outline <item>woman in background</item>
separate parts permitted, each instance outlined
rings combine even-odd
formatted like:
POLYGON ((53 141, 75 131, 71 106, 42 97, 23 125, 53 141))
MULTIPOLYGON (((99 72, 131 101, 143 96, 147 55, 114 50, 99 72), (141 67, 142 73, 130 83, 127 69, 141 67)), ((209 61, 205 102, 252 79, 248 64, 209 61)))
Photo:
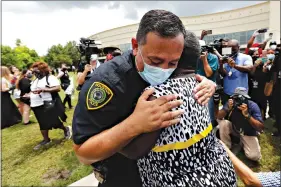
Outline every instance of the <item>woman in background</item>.
POLYGON ((9 69, 5 66, 1 66, 1 111, 1 129, 8 127, 21 122, 21 115, 16 106, 12 100, 9 91, 10 91, 12 86, 11 84, 11 80, 12 78, 9 69))
POLYGON ((32 73, 30 70, 24 69, 26 70, 23 70, 21 75, 18 80, 16 86, 16 88, 20 90, 20 100, 22 104, 21 103, 22 111, 23 121, 24 125, 27 125, 31 123, 29 120, 30 110, 30 100, 29 95, 31 90, 30 89, 31 83, 32 73))
POLYGON ((48 134, 50 130, 54 128, 58 128, 63 130, 65 139, 71 139, 71 131, 69 126, 65 127, 62 122, 60 118, 60 114, 62 113, 61 108, 56 106, 56 101, 60 100, 58 93, 60 90, 60 85, 58 80, 55 76, 51 75, 49 68, 47 63, 41 62, 35 62, 32 67, 36 78, 31 84, 30 105, 34 113, 39 124, 41 133, 43 137, 43 139, 39 144, 34 147, 34 150, 38 150, 41 147, 50 143, 51 141, 48 134))
POLYGON ((65 97, 63 101, 64 108, 67 102, 70 110, 71 108, 72 110, 71 98, 71 94, 72 96, 71 91, 73 89, 69 88, 74 86, 72 84, 71 86, 71 81, 69 75, 69 73, 68 73, 66 64, 63 63, 61 66, 61 68, 57 77, 59 80, 60 78, 61 83, 61 87, 65 92, 65 97), (70 89, 70 93, 69 91, 70 89))
MULTIPOLYGON (((16 84, 19 78, 20 74, 20 72, 18 68, 14 66, 11 66, 9 67, 12 78, 11 81, 11 85, 14 87, 16 87, 16 84)), ((16 88, 10 91, 10 94, 11 92, 13 98, 17 101, 17 107, 18 107, 21 114, 22 114, 22 104, 20 100, 20 91, 16 88)))

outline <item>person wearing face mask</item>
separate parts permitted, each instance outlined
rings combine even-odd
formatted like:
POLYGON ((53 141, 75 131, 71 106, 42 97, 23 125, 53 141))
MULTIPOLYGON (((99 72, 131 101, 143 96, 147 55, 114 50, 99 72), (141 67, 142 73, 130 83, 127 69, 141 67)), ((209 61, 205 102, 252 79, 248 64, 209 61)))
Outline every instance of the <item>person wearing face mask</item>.
POLYGON ((77 81, 79 88, 80 90, 83 84, 84 84, 85 80, 89 79, 89 75, 93 73, 100 65, 100 62, 98 60, 98 55, 96 54, 92 54, 90 58, 90 63, 85 65, 84 70, 83 72, 78 71, 77 77, 77 81))
POLYGON ((71 83, 71 81, 69 77, 69 73, 68 73, 66 64, 63 63, 61 66, 61 70, 58 75, 57 78, 60 79, 61 83, 61 87, 65 92, 65 97, 63 101, 63 103, 64 107, 67 101, 69 108, 70 109, 72 109, 71 98, 71 93, 67 92, 67 91, 72 88, 68 88, 70 87, 74 87, 73 86, 71 83))
POLYGON ((224 84, 223 82, 224 88, 224 93, 222 96, 222 104, 225 104, 233 93, 237 87, 243 87, 247 89, 248 92, 248 75, 252 70, 253 66, 253 62, 251 56, 247 55, 244 54, 239 52, 240 46, 238 41, 236 40, 230 40, 228 43, 228 47, 231 47, 232 52, 231 56, 226 60, 228 61, 222 61, 222 59, 220 59, 220 66, 219 71, 224 78, 224 84))
MULTIPOLYGON (((281 115, 280 110, 281 112, 281 102, 280 98, 281 92, 281 64, 280 49, 277 49, 279 53, 277 53, 276 57, 275 55, 273 61, 272 66, 269 71, 269 78, 267 81, 265 90, 265 94, 274 98, 274 102, 273 102, 271 107, 273 107, 273 112, 275 115, 275 123, 274 125, 277 129, 277 131, 273 133, 272 132, 272 136, 280 136, 281 132, 281 118, 280 120, 281 115)), ((268 68, 264 67, 265 71, 268 71, 268 68)))
MULTIPOLYGON (((141 134, 153 132, 159 129, 173 125, 181 121, 178 117, 181 111, 177 110, 169 111, 183 103, 174 95, 166 95, 158 98, 152 101, 147 101, 154 89, 143 91, 147 86, 160 84, 166 81, 171 75, 176 68, 184 47, 185 28, 178 16, 170 12, 163 10, 151 10, 144 15, 140 22, 137 37, 132 39, 132 44, 133 50, 128 51, 106 63, 99 67, 84 84, 81 90, 78 102, 74 112, 73 121, 73 130, 74 150, 79 160, 83 163, 93 166, 96 177, 100 182, 99 187, 113 187, 117 186, 128 187, 138 187, 142 186, 136 162, 123 156, 125 147, 128 143, 141 134)), ((206 104, 214 92, 214 83, 198 75, 196 79, 200 82, 195 89, 189 91, 194 92, 196 101, 202 104, 206 104)))
POLYGON ((264 89, 268 78, 268 73, 263 69, 264 64, 261 58, 258 57, 258 51, 255 51, 252 57, 254 63, 253 68, 249 75, 249 81, 250 85, 249 90, 249 94, 251 98, 259 107, 261 110, 263 119, 264 121, 266 116, 267 102, 267 98, 264 93, 264 89))
POLYGON ((58 80, 55 76, 51 75, 49 69, 48 65, 44 62, 35 62, 32 66, 34 73, 36 77, 31 83, 30 91, 31 90, 29 95, 30 99, 30 105, 39 124, 40 129, 43 139, 40 143, 32 149, 37 150, 43 146, 47 145, 52 141, 49 137, 49 130, 56 128, 63 130, 65 139, 71 139, 71 131, 70 127, 64 125, 62 121, 66 120, 61 117, 61 113, 64 113, 64 108, 59 107, 58 102, 61 102, 58 93, 60 90, 60 85, 58 80))
POLYGON ((30 100, 29 96, 31 89, 30 91, 31 82, 32 76, 33 78, 32 71, 26 69, 24 70, 23 70, 21 75, 16 85, 17 89, 21 90, 20 91, 20 100, 22 103, 22 113, 23 121, 24 125, 27 125, 31 123, 29 119, 30 111, 30 100))
MULTIPOLYGON (((267 75, 269 76, 266 80, 270 79, 270 73, 268 73, 271 69, 273 64, 273 60, 275 59, 275 51, 271 50, 273 49, 263 50, 264 54, 263 58, 262 56, 263 62, 263 71, 269 74, 267 75)), ((276 118, 274 108, 274 99, 272 95, 267 95, 267 99, 269 107, 268 114, 269 117, 274 119, 276 118)))
POLYGON ((185 103, 179 107, 184 111, 181 117, 181 121, 174 126, 168 127, 149 134, 144 134, 133 140, 125 147, 127 157, 133 159, 137 159, 138 166, 142 181, 142 187, 161 186, 194 186, 198 187, 219 186, 236 186, 236 175, 232 164, 222 146, 212 132, 212 125, 207 106, 202 106, 197 103, 193 97, 192 90, 198 83, 195 78, 195 72, 198 60, 200 56, 200 46, 195 34, 186 30, 185 47, 180 60, 179 60, 177 68, 169 79, 160 85, 154 86, 155 90, 154 94, 148 100, 153 100, 167 94, 177 94, 185 103), (209 176, 208 177, 198 177, 200 176, 209 176), (211 169, 216 167, 215 171, 211 169), (201 182, 206 180, 206 183, 201 182))

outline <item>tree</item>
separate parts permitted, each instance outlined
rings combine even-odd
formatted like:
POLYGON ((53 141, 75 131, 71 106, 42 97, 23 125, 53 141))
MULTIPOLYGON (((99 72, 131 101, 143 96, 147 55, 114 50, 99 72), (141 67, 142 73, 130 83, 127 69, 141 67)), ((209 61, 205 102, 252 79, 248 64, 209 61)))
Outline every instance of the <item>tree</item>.
POLYGON ((35 50, 32 50, 25 46, 20 46, 20 45, 12 49, 11 47, 7 46, 1 46, 2 51, 1 54, 2 65, 9 66, 13 65, 21 69, 29 67, 30 65, 36 61, 38 61, 40 58, 35 50))
POLYGON ((14 52, 12 48, 8 46, 1 45, 1 61, 2 65, 7 66, 16 65, 16 57, 14 52))
POLYGON ((80 54, 76 46, 78 44, 74 41, 70 41, 64 46, 64 50, 67 55, 69 55, 72 60, 72 62, 74 61, 78 61, 80 58, 80 54))
POLYGON ((50 66, 55 67, 59 67, 62 63, 66 63, 68 65, 72 65, 73 62, 79 60, 80 54, 78 51, 78 49, 76 47, 76 42, 74 41, 68 41, 65 46, 62 46, 61 44, 50 46, 52 47, 48 49, 48 52, 46 56, 45 57, 45 61, 49 63, 50 66))

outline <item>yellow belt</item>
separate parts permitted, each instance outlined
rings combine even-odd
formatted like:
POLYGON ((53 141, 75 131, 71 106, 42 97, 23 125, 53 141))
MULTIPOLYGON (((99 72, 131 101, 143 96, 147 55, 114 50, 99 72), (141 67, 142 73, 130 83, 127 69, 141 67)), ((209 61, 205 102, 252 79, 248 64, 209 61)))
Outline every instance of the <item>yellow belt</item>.
POLYGON ((207 128, 198 134, 195 135, 186 141, 184 142, 178 142, 165 145, 159 146, 155 146, 152 150, 152 151, 157 152, 165 152, 171 150, 176 150, 185 149, 200 141, 200 140, 204 138, 211 132, 212 128, 212 124, 210 123, 207 128))

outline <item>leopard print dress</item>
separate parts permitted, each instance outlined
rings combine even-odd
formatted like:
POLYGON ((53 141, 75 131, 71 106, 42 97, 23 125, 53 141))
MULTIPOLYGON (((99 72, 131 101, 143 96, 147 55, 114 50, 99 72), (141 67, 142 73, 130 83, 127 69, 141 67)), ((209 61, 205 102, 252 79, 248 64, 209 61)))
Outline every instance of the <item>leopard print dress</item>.
POLYGON ((179 108, 185 110, 185 112, 181 117, 180 123, 162 130, 159 138, 156 143, 155 148, 167 145, 171 145, 168 149, 155 151, 157 149, 152 149, 147 155, 137 160, 137 163, 142 181, 143 187, 212 187, 232 187, 237 186, 236 181, 236 175, 232 164, 226 152, 218 140, 212 132, 207 133, 202 139, 186 148, 180 148, 175 144, 187 142, 198 134, 204 134, 203 131, 211 127, 208 108, 197 103, 197 102, 193 97, 192 91, 198 83, 194 77, 184 78, 170 79, 160 85, 154 87, 155 91, 154 96, 157 97, 170 94, 177 94, 184 103, 179 108))

